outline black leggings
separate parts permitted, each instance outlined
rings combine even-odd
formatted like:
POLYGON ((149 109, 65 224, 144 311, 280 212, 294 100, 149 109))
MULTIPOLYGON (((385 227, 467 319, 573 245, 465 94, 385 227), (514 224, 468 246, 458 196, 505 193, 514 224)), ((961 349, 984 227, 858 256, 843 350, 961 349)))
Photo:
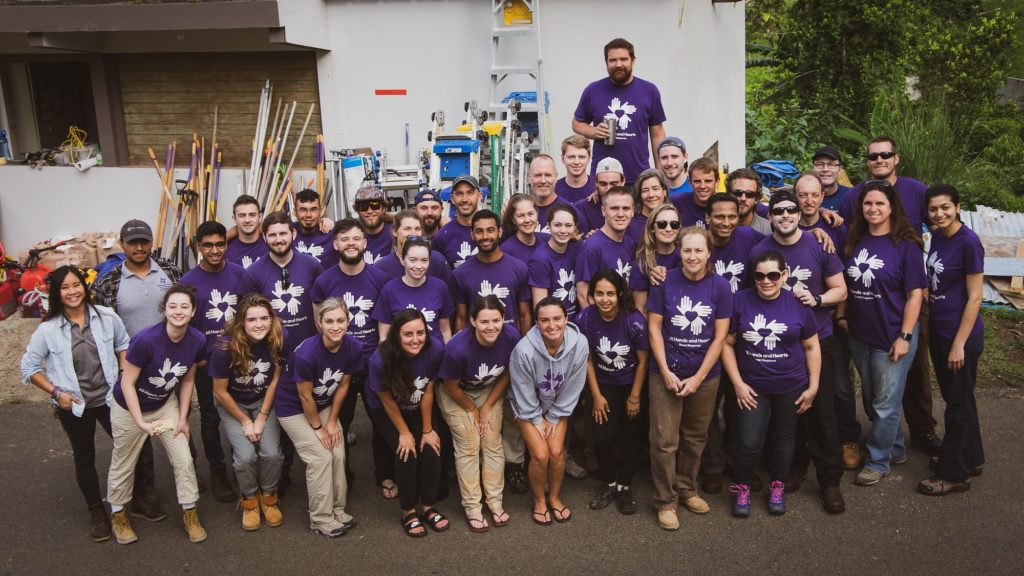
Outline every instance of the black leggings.
MULTIPOLYGON (((609 409, 607 419, 603 424, 593 423, 594 446, 604 482, 611 484, 613 481, 628 487, 631 483, 636 465, 636 460, 640 447, 640 417, 630 418, 627 414, 627 401, 633 385, 609 385, 598 382, 601 395, 607 400, 609 409), (616 460, 615 440, 619 440, 619 456, 616 460)), ((593 418, 592 414, 587 417, 593 418)))
MULTIPOLYGON (((422 435, 422 416, 419 410, 409 413, 401 412, 405 423, 414 437, 417 453, 403 462, 397 455, 399 436, 398 431, 383 408, 370 408, 371 420, 385 438, 392 452, 395 471, 395 481, 398 487, 401 510, 411 510, 420 502, 427 508, 436 504, 441 475, 440 458, 429 445, 421 451, 418 450, 422 435)), ((435 422, 440 419, 435 415, 431 420, 435 422)))
MULTIPOLYGON (((361 396, 364 408, 369 416, 371 410, 366 399, 364 387, 367 376, 367 370, 352 374, 349 389, 340 409, 339 418, 346 437, 346 467, 350 470, 351 454, 351 447, 348 443, 347 439, 355 414, 357 393, 361 396)), ((378 485, 386 479, 393 479, 395 475, 393 457, 394 452, 388 448, 388 444, 375 422, 371 421, 372 427, 372 437, 371 441, 373 462, 375 471, 375 479, 378 485)))
MULTIPOLYGON (((81 417, 77 417, 67 410, 58 409, 58 419, 68 438, 72 448, 76 479, 80 490, 88 506, 103 502, 95 465, 95 429, 97 422, 107 434, 111 436, 110 409, 105 405, 93 408, 86 408, 81 417)), ((152 442, 147 438, 135 469, 133 494, 137 499, 152 491, 155 479, 152 442)))

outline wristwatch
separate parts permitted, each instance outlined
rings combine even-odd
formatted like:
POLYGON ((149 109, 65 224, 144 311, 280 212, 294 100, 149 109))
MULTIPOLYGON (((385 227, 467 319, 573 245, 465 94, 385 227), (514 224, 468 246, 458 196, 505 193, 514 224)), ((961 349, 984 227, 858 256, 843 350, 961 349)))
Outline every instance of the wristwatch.
POLYGON ((904 332, 900 333, 899 337, 904 340, 908 342, 912 341, 912 333, 908 333, 904 332))
POLYGON ((822 306, 822 298, 820 294, 818 295, 814 295, 815 306, 818 307, 822 306))

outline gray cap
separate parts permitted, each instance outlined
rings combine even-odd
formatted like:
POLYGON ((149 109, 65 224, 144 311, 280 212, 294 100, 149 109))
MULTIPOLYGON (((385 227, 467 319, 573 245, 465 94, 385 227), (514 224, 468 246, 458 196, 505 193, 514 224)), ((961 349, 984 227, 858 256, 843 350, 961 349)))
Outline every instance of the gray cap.
POLYGON ((659 151, 663 148, 670 146, 674 146, 680 148, 685 154, 686 148, 685 144, 681 138, 673 136, 665 137, 661 142, 658 143, 656 151, 659 151))
POLYGON ((606 157, 597 164, 594 175, 606 172, 616 173, 624 176, 624 171, 621 164, 617 159, 610 157, 606 157))
POLYGON ((459 184, 464 182, 470 184, 474 189, 479 190, 480 188, 479 182, 477 178, 471 175, 462 175, 458 177, 453 181, 452 186, 452 190, 459 184))
POLYGON ((151 242, 153 241, 153 234, 151 228, 145 221, 134 219, 125 223, 120 230, 120 238, 122 242, 130 242, 138 240, 145 240, 151 242))

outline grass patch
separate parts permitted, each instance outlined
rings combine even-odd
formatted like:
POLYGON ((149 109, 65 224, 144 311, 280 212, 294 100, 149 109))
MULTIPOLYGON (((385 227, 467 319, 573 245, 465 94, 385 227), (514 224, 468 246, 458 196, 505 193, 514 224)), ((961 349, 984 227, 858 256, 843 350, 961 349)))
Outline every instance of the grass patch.
POLYGON ((977 383, 983 386, 999 385, 1017 388, 1024 386, 1024 314, 1018 311, 1006 309, 987 309, 982 312, 985 323, 985 348, 980 362, 977 383))

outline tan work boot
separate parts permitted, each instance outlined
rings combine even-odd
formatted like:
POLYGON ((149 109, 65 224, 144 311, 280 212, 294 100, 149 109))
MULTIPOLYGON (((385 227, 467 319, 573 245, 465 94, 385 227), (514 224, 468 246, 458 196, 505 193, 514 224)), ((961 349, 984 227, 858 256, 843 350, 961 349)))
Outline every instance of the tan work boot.
POLYGON ((269 494, 260 493, 260 506, 267 526, 272 527, 279 527, 283 522, 283 516, 278 506, 279 500, 276 491, 269 494))
POLYGON ((197 543, 204 541, 207 537, 207 533, 200 523, 197 509, 194 507, 183 511, 183 523, 189 538, 190 542, 197 543))
POLYGON ((855 442, 842 443, 842 454, 844 466, 846 470, 858 470, 862 465, 862 459, 860 451, 859 443, 855 442))
POLYGON ((677 513, 675 509, 666 509, 664 510, 658 510, 657 517, 659 526, 665 530, 674 531, 678 529, 680 525, 679 524, 677 513))
POLYGON ((123 509, 117 512, 111 514, 111 518, 113 534, 119 544, 129 544, 137 541, 137 536, 130 524, 128 516, 127 510, 123 509))
POLYGON ((240 506, 242 509, 242 526, 245 531, 253 531, 258 530, 261 526, 261 522, 259 504, 256 496, 244 497, 240 500, 240 506))

